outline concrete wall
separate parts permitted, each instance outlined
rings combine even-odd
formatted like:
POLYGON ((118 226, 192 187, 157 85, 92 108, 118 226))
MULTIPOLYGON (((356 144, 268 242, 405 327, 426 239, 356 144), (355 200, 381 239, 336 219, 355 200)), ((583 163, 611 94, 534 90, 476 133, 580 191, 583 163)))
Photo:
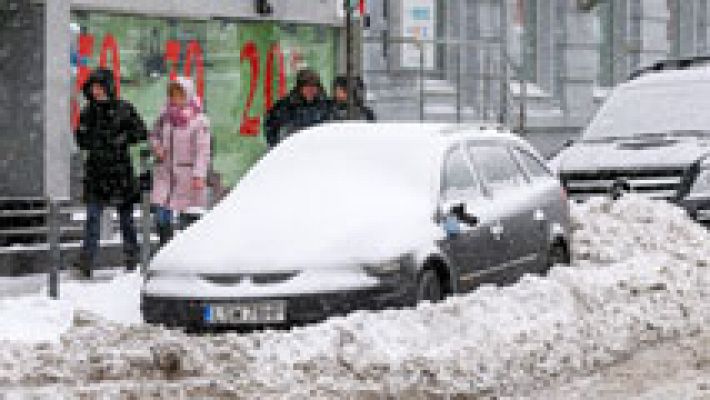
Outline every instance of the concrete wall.
POLYGON ((44 7, 40 5, 32 5, 23 0, 0 1, 0 73, 0 197, 11 196, 42 196, 45 188, 44 175, 44 156, 45 102, 44 87, 45 83, 44 30, 44 7))

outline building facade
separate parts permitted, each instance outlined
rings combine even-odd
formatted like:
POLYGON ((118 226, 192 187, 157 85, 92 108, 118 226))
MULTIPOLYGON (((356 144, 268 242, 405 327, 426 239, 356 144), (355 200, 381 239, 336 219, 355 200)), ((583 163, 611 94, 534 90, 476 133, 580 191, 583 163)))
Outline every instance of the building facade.
POLYGON ((230 187, 263 153, 266 147, 261 134, 263 113, 294 84, 297 69, 308 67, 317 70, 327 84, 340 68, 343 17, 341 0, 268 0, 273 10, 268 14, 258 14, 255 1, 210 0, 0 0, 0 169, 0 196, 20 197, 43 196, 66 198, 76 194, 81 178, 71 164, 80 164, 80 155, 74 144, 72 131, 83 103, 80 88, 93 67, 103 66, 113 69, 122 97, 134 103, 148 124, 152 124, 165 101, 165 88, 168 80, 177 75, 189 75, 195 80, 212 124, 213 144, 213 166, 224 186, 230 187))
POLYGON ((409 119, 460 121, 500 121, 515 127, 524 126, 532 140, 548 151, 584 127, 614 85, 626 80, 632 71, 659 59, 709 54, 710 41, 708 0, 384 0, 369 2, 370 23, 365 32, 363 69, 372 90, 370 102, 381 115, 394 119, 409 119), (421 65, 413 65, 411 59, 417 59, 417 50, 407 40, 423 38, 421 65))

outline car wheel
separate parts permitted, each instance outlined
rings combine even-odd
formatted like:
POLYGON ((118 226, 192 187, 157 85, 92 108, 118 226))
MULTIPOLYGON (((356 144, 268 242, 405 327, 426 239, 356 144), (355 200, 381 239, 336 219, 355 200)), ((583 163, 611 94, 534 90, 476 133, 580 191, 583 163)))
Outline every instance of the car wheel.
POLYGON ((442 288, 440 280, 435 270, 428 269, 422 272, 418 285, 417 298, 418 302, 425 301, 436 302, 442 300, 442 288))
POLYGON ((552 267, 556 265, 569 265, 571 261, 569 253, 565 244, 560 242, 555 242, 557 243, 552 244, 548 251, 546 263, 543 273, 547 274, 552 267))

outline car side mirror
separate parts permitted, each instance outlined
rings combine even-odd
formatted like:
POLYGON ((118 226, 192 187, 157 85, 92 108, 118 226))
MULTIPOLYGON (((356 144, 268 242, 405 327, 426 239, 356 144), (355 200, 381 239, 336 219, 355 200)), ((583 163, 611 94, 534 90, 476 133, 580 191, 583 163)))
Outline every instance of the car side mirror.
POLYGON ((458 220, 462 223, 471 226, 476 226, 479 222, 477 217, 469 213, 465 204, 466 203, 459 203, 452 206, 450 210, 450 215, 454 216, 458 220))

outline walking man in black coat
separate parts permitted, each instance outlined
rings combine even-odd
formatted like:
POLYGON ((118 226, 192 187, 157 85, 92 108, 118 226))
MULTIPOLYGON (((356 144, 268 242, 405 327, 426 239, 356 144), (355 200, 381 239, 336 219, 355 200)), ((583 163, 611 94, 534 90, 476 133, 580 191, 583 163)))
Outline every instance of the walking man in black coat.
POLYGON ((133 206, 140 200, 140 188, 134 173, 130 152, 130 146, 146 139, 147 131, 144 122, 130 103, 117 98, 112 70, 98 69, 92 73, 82 89, 88 103, 81 112, 79 125, 75 133, 78 147, 86 153, 85 162, 84 197, 87 207, 87 217, 84 240, 79 265, 80 271, 84 277, 90 278, 97 253, 100 234, 101 216, 105 207, 112 206, 117 208, 119 216, 127 269, 135 270, 138 260, 137 234, 133 219, 133 206))
POLYGON ((266 114, 265 123, 265 134, 268 145, 273 148, 281 141, 298 131, 327 121, 331 117, 330 105, 319 75, 315 71, 308 69, 298 71, 295 88, 288 95, 276 102, 272 109, 266 114))

